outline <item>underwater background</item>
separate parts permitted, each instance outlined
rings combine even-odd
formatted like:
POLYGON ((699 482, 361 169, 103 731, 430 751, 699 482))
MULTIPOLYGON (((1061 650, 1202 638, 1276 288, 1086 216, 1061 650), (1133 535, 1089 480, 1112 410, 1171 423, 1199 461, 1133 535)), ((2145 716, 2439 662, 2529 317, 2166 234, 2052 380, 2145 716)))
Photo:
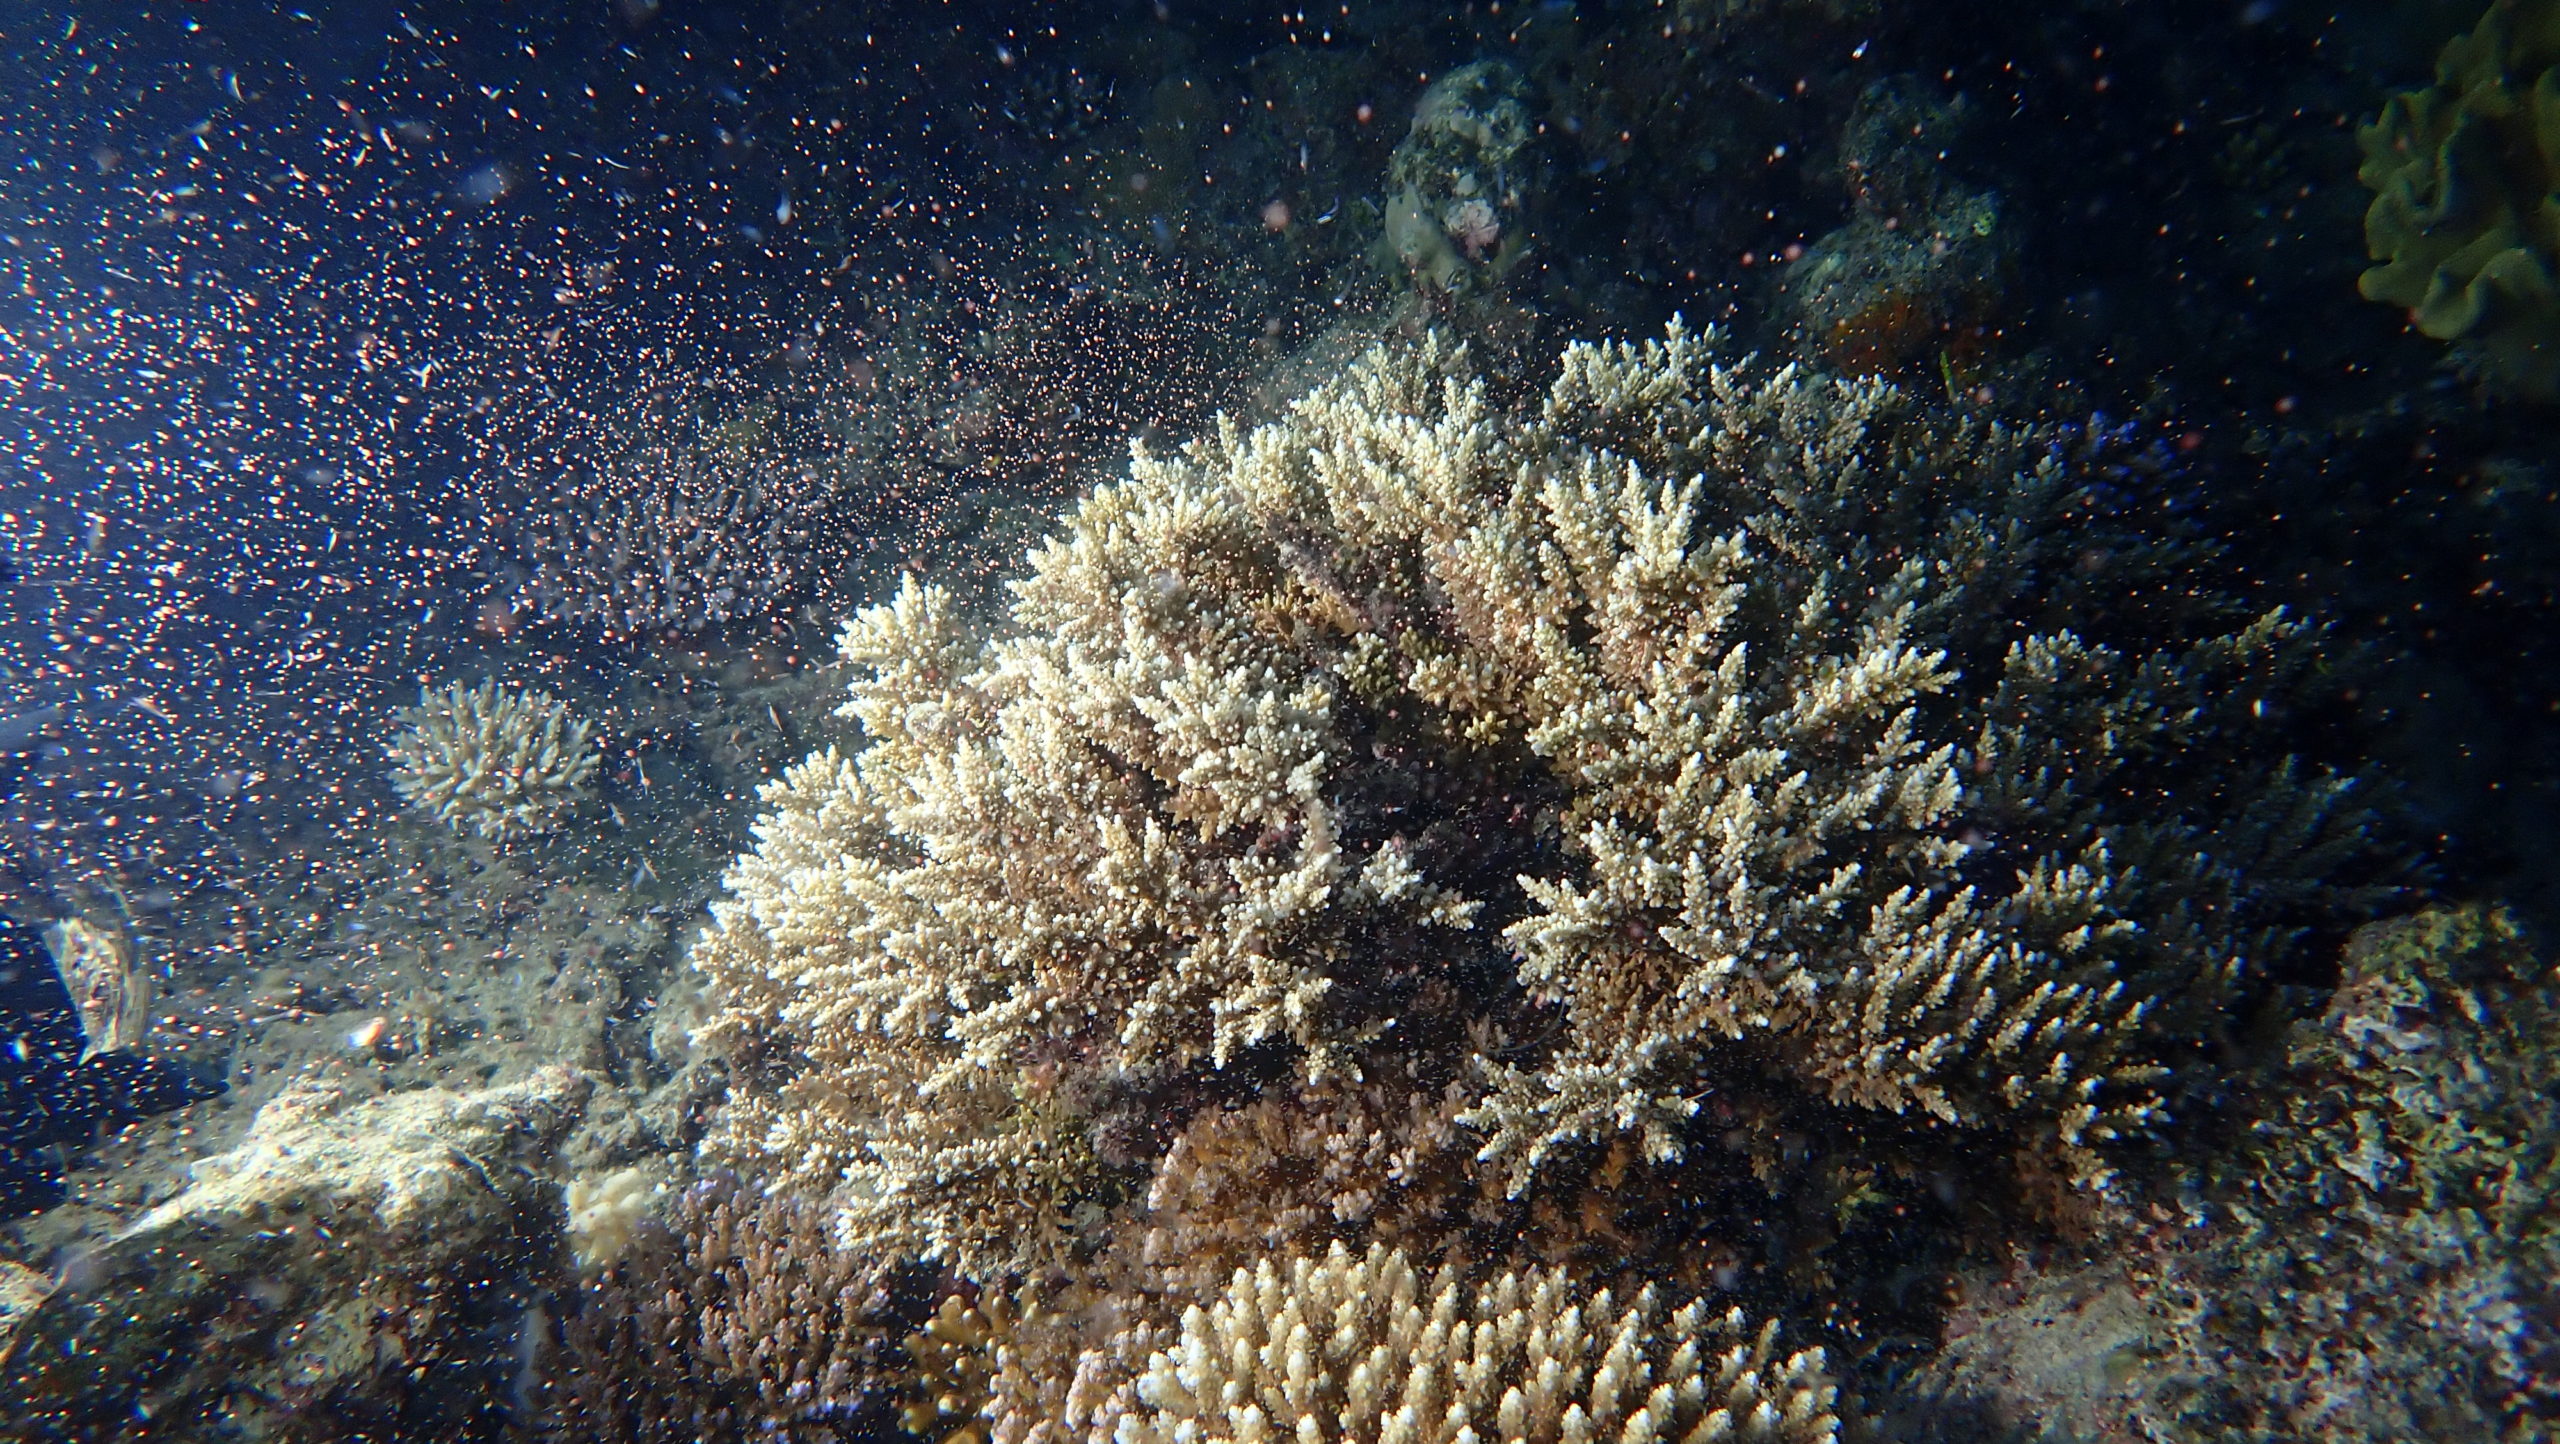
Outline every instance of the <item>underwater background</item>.
POLYGON ((204 3, 0 8, 0 1439, 56 1440, 1564 1441, 2542 1439, 2560 1435, 2560 475, 2560 3, 1795 0, 1408 6, 204 3))

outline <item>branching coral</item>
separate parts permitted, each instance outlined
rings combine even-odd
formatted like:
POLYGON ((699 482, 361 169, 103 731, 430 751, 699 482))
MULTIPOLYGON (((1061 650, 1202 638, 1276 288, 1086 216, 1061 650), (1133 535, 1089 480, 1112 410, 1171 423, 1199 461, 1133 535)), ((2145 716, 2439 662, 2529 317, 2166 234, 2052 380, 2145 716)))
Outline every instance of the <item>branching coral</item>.
POLYGON ((713 1146, 805 1186, 840 1189, 846 1241, 947 1257, 973 1276, 1062 1265, 1201 1111, 1397 1067, 1457 1087, 1500 1189, 1527 1191, 1563 1150, 1633 1142, 1657 1162, 1713 1137, 1828 1109, 2005 1132, 2024 1151, 2085 1179, 2103 1172, 2102 1145, 2156 1114, 2175 1066, 2324 890, 2358 836, 2342 783, 2282 760, 2271 735, 2309 665, 2314 634, 2281 614, 2238 614, 2110 527, 2138 488, 2054 436, 1932 410, 1887 384, 1710 364, 1706 341, 1678 326, 1660 343, 1572 347, 1542 410, 1504 415, 1443 342, 1377 353, 1271 426, 1136 460, 1034 555, 1006 634, 983 641, 937 589, 912 584, 845 631, 862 751, 818 754, 781 781, 695 959, 724 991, 719 1034, 742 1080, 713 1146))
POLYGON ((498 603, 556 619, 592 622, 616 637, 696 632, 772 611, 821 591, 841 557, 831 554, 822 520, 846 502, 858 473, 846 461, 847 440, 827 420, 845 415, 850 398, 807 383, 784 386, 718 374, 665 377, 632 406, 606 418, 578 418, 590 432, 590 465, 545 480, 519 544, 525 559, 519 588, 498 603))
POLYGON ((502 842, 552 830, 582 802, 599 764, 587 720, 570 718, 565 702, 538 690, 501 690, 493 679, 467 689, 457 681, 440 690, 422 690, 419 705, 394 713, 405 729, 390 747, 394 787, 412 807, 451 827, 502 842))
POLYGON ((2448 43, 2438 60, 2434 85, 2393 95, 2376 121, 2359 129, 2362 181, 2377 193, 2366 215, 2367 248, 2376 265, 2359 278, 2364 296, 2408 308, 2415 326, 2429 337, 2464 343, 2490 379, 2532 396, 2560 397, 2560 148, 2560 5, 2544 0, 2499 0, 2472 31, 2448 43))
POLYGON ((895 1269, 832 1249, 824 1210, 804 1200, 759 1198, 729 1178, 694 1183, 676 1197, 664 1225, 637 1239, 631 1253, 580 1284, 567 1302, 562 1359, 553 1372, 545 1436, 638 1444, 752 1436, 794 1439, 870 1438, 886 1423, 887 1402, 908 1374, 894 1352, 905 1323, 898 1312, 895 1269))
POLYGON ((1465 1444, 1480 1439, 1550 1444, 1757 1441, 1811 1444, 1836 1438, 1832 1387, 1819 1349, 1783 1354, 1771 1325, 1752 1326, 1739 1310, 1717 1311, 1701 1301, 1667 1310, 1651 1288, 1621 1300, 1605 1290, 1587 1297, 1560 1271, 1507 1272, 1472 1288, 1452 1269, 1425 1278, 1402 1254, 1377 1245, 1357 1259, 1337 1244, 1321 1258, 1291 1257, 1237 1272, 1221 1296, 1187 1311, 1177 1334, 1145 1357, 1132 1378, 1105 1393, 1101 1374, 1086 1373, 1059 1440, 1082 1434, 1094 1444, 1253 1444, 1294 1438, 1304 1444, 1465 1444))
POLYGON ((1468 1161, 1474 1142, 1455 1121, 1467 1101, 1465 1089, 1453 1083, 1437 1096, 1332 1080, 1298 1094, 1266 1095, 1239 1109, 1205 1111, 1173 1140, 1149 1185, 1136 1234, 1141 1278, 1188 1296, 1207 1296, 1236 1268, 1284 1249, 1309 1250, 1327 1240, 1356 1235, 1422 1250, 1453 1234, 1458 1210, 1475 1201, 1468 1161))

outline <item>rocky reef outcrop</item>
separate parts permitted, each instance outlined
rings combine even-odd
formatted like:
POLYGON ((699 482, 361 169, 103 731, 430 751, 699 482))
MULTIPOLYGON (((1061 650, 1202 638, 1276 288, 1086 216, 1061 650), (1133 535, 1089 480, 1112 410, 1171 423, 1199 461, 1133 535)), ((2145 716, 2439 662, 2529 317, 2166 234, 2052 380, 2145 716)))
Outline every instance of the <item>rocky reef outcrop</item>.
POLYGON ((578 1121, 590 1084, 578 1070, 555 1065, 513 1084, 470 1092, 437 1087, 381 1095, 359 1078, 320 1075, 292 1083, 264 1106, 239 1146, 195 1163, 193 1183, 103 1244, 67 1259, 48 1295, 21 1323, 0 1379, 13 1437, 57 1442, 121 1437, 139 1419, 155 1438, 344 1439, 366 1427, 452 1434, 508 1396, 510 1370, 531 1368, 550 1327, 530 1286, 558 1246, 558 1190, 541 1173, 545 1155, 578 1121))

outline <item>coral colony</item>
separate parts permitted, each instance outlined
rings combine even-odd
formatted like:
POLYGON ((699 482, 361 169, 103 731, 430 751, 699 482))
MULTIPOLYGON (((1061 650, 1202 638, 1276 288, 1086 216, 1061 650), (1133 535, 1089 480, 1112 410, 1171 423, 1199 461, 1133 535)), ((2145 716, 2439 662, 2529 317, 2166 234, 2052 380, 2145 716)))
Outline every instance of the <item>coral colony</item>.
POLYGON ((2409 309, 2413 324, 2430 338, 2457 343, 2461 355, 2493 384, 2547 399, 2560 395, 2560 207, 2560 53, 2560 6, 2542 0, 2492 5, 2474 30, 2448 43, 2437 61, 2435 84, 2392 95, 2378 118, 2356 132, 2364 159, 2357 176, 2376 193, 2366 215, 2366 246, 2375 265, 2358 280, 2364 296, 2409 309))
POLYGON ((817 754, 780 781, 693 961, 712 979, 735 1086, 711 1144, 750 1172, 838 1198, 845 1247, 944 1262, 984 1287, 1025 1279, 1029 1311, 993 1386, 997 1437, 1250 1437, 1274 1429, 1258 1374, 1213 1388, 1187 1356, 1316 1371, 1355 1417, 1393 1416, 1392 1396, 1534 1424, 1532 1440, 1753 1428, 1739 1437, 1828 1437, 1817 1358, 1735 1322, 1712 1344, 1637 1299, 1620 1344, 1523 1343, 1515 1294, 1552 1298, 1558 1278, 1444 1278, 1427 1349, 1333 1335, 1324 1364, 1282 1365, 1250 1342, 1413 1274, 1417 1258, 1524 1267, 1575 1244, 1536 1222, 1589 1189, 1677 1197, 1700 1245, 1741 1243, 1749 1220, 1714 1222, 1708 1177, 1789 1179, 1931 1149, 2008 1149, 2020 1173, 2104 1186, 2113 1152, 2182 1096, 2206 1020, 2284 957, 2308 908, 2353 906, 2335 875, 2359 848, 2360 815, 2343 781, 2268 751, 2245 698, 2299 688, 2316 634, 2283 616, 2196 597, 2153 636, 2091 637, 2041 621, 2058 588, 2158 586, 2139 560, 2104 578, 2047 549, 2046 518, 2088 505, 2093 482, 2041 438, 1922 403, 1889 385, 1714 360, 1712 338, 1676 325, 1657 343, 1574 347, 1538 407, 1496 409, 1463 353, 1435 340, 1376 352, 1267 427, 1153 455, 1079 505, 1017 586, 1011 627, 981 636, 929 585, 862 613, 842 638, 863 747, 817 754), (1658 1400, 1621 1396, 1635 1356, 1729 1359, 1719 1384, 1663 1377, 1658 1400), (2204 756, 2254 759, 2246 789, 2181 781, 2204 756), (1234 1104, 1256 1093, 1281 1139, 1239 1137, 1234 1104), (1400 1251, 1340 1255, 1377 1225, 1400 1251), (1713 1423, 1723 1389, 1750 1406, 1713 1423))
POLYGON ((450 827, 502 842, 553 830, 575 809, 588 791, 600 760, 589 739, 590 723, 569 717, 565 702, 541 691, 502 690, 493 679, 467 689, 458 681, 438 690, 422 690, 418 705, 395 714, 406 727, 392 745, 393 782, 400 795, 417 811, 450 827))

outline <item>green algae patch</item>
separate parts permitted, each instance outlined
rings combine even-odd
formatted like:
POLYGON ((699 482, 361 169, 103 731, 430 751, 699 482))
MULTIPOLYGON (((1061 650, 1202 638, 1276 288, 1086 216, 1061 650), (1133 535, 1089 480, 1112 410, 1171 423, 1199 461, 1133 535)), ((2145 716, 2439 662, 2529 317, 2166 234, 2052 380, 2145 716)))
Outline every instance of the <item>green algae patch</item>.
POLYGON ((2560 4, 2549 0, 2500 0, 2472 31, 2449 42, 2439 57, 2433 85, 2392 95, 2377 120, 2359 129, 2360 180, 2377 193, 2366 214, 2367 253, 2378 263, 2361 275, 2358 288, 2367 298, 2404 307, 2423 334, 2456 344, 2458 358, 2490 385, 2539 400, 2560 398, 2560 193, 2560 4))

